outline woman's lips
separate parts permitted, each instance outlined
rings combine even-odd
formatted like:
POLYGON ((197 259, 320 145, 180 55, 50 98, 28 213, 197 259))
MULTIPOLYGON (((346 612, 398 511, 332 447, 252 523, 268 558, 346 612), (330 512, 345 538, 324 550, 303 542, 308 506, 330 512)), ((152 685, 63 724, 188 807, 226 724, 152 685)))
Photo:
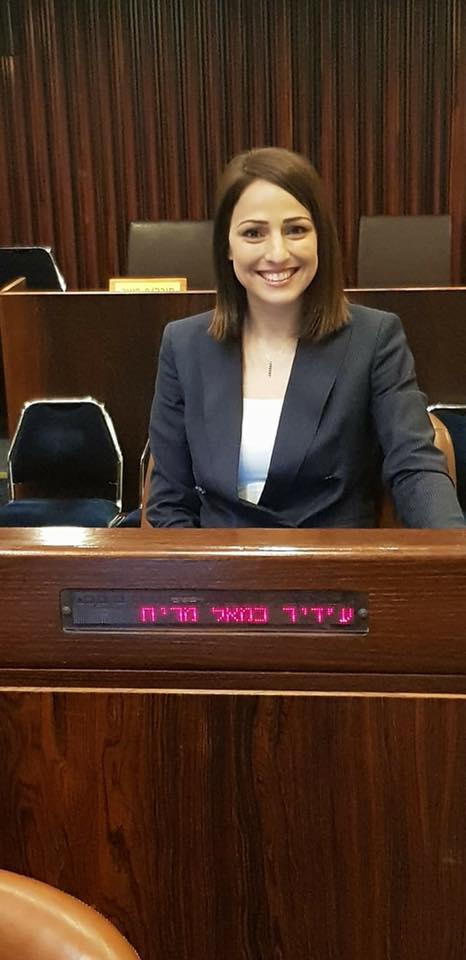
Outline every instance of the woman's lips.
POLYGON ((258 275, 262 277, 266 282, 275 285, 279 285, 285 283, 294 276, 299 268, 290 268, 286 270, 276 271, 257 271, 258 275))

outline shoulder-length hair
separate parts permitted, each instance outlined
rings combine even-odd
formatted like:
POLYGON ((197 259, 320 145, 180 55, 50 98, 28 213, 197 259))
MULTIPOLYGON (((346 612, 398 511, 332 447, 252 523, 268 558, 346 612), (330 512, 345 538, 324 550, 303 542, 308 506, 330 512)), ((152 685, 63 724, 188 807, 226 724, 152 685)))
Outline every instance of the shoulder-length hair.
POLYGON ((316 275, 303 295, 303 305, 299 336, 307 339, 318 340, 344 326, 347 321, 347 303, 343 289, 343 276, 340 250, 335 227, 325 197, 322 182, 316 171, 307 159, 296 153, 280 148, 268 147, 249 151, 236 156, 227 165, 219 185, 213 235, 214 263, 217 285, 217 297, 214 315, 209 331, 214 339, 239 338, 247 308, 246 291, 236 277, 229 255, 229 233, 233 210, 244 190, 256 179, 266 180, 280 187, 292 195, 309 211, 317 234, 318 252, 318 267, 316 275))

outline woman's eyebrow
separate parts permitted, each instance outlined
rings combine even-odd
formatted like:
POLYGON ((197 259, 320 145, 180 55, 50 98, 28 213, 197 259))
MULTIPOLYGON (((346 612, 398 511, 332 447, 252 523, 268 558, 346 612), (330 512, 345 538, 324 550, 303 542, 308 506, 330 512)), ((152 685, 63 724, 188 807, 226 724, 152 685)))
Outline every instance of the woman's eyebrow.
MULTIPOLYGON (((247 223, 253 224, 266 225, 269 221, 260 219, 248 218, 248 219, 241 221, 237 224, 237 227, 241 227, 243 225, 247 223)), ((297 216, 285 218, 283 222, 286 223, 302 220, 312 223, 312 218, 304 215, 297 215, 297 216)))
POLYGON ((258 224, 259 224, 263 225, 268 223, 268 221, 266 220, 262 220, 250 218, 245 219, 247 220, 240 221, 237 225, 238 227, 243 225, 247 223, 258 224))

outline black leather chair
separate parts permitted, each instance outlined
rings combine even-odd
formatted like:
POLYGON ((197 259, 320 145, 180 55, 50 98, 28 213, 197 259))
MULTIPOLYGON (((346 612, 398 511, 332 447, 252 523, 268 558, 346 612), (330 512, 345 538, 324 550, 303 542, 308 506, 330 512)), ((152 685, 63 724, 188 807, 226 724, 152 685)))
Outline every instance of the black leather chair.
POLYGON ((126 940, 112 924, 95 910, 77 899, 45 883, 4 870, 0 870, 0 960, 79 960, 138 960, 138 955, 126 940))
POLYGON ((129 229, 127 275, 133 277, 186 277, 190 290, 211 290, 215 288, 215 282, 212 252, 212 221, 185 221, 131 222, 129 229))
POLYGON ((361 288, 419 286, 449 286, 451 282, 451 218, 447 215, 426 216, 361 216, 359 227, 357 286, 361 288))
POLYGON ((24 405, 9 452, 7 464, 10 501, 0 508, 0 526, 16 527, 63 526, 109 527, 120 517, 122 501, 122 456, 112 422, 104 406, 90 397, 76 399, 52 399, 31 401, 24 405))

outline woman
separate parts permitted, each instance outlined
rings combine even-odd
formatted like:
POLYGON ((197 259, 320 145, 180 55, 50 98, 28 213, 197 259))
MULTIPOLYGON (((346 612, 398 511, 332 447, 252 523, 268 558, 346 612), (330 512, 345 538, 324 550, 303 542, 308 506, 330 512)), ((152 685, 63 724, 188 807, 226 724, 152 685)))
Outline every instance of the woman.
POLYGON ((407 527, 464 527, 464 521, 442 454, 432 445, 433 432, 415 378, 413 363, 398 317, 345 302, 338 242, 316 172, 303 157, 279 148, 263 148, 239 155, 230 162, 221 181, 214 227, 214 255, 218 289, 216 311, 167 324, 162 341, 150 429, 151 447, 155 464, 146 516, 155 527, 373 527, 376 523, 378 481, 383 463, 383 479, 391 488, 399 516, 407 527))

